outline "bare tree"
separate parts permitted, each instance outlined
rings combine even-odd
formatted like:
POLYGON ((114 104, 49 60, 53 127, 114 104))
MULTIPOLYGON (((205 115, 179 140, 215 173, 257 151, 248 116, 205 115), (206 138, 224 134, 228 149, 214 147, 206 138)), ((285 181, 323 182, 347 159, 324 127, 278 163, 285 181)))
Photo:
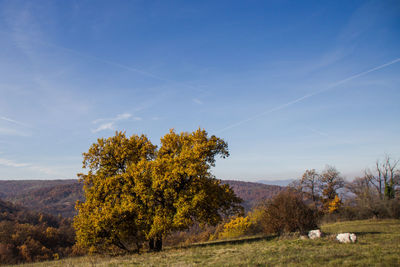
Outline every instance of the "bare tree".
POLYGON ((372 190, 371 185, 368 178, 364 176, 365 177, 356 177, 353 181, 346 184, 346 186, 345 186, 348 191, 352 193, 357 197, 355 198, 364 198, 364 197, 372 194, 371 192, 372 190))
POLYGON ((301 191, 305 193, 312 199, 314 203, 318 200, 319 196, 319 174, 314 170, 316 169, 312 169, 310 170, 306 170, 303 175, 300 181, 301 191))
POLYGON ((400 171, 398 168, 399 160, 393 160, 389 155, 385 155, 384 161, 377 160, 375 166, 374 173, 370 170, 365 170, 365 177, 368 181, 377 191, 380 198, 382 200, 385 196, 387 199, 391 199, 395 197, 395 188, 399 183, 400 171))
POLYGON ((374 187, 371 184, 369 180, 366 176, 361 177, 356 177, 353 181, 346 183, 345 187, 347 191, 351 193, 352 195, 347 204, 355 208, 356 212, 356 216, 377 217, 382 213, 382 200, 380 199, 378 194, 374 187))

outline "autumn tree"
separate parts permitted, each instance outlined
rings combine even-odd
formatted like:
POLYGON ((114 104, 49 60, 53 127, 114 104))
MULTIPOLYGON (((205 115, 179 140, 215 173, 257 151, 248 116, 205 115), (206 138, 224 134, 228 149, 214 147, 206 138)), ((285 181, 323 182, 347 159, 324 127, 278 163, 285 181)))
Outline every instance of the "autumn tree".
POLYGON ((114 247, 124 250, 138 250, 145 239, 143 233, 148 225, 146 214, 146 206, 138 195, 141 191, 137 189, 137 177, 130 176, 126 169, 131 168, 146 175, 144 164, 154 159, 156 155, 156 147, 143 135, 134 135, 129 138, 122 132, 117 132, 115 136, 106 139, 102 138, 92 145, 87 153, 83 153, 83 168, 88 168, 88 174, 77 174, 84 185, 85 201, 77 203, 78 214, 74 219, 78 245, 93 251, 104 250, 114 247))
POLYGON ((152 216, 153 222, 147 237, 156 241, 155 250, 161 249, 161 239, 173 231, 187 229, 196 222, 215 225, 222 220, 221 214, 230 215, 241 211, 240 200, 228 185, 222 185, 210 172, 211 167, 215 166, 215 159, 218 155, 224 158, 229 156, 226 143, 221 139, 214 136, 208 137, 207 132, 200 129, 192 133, 185 133, 177 134, 172 130, 161 139, 161 146, 153 165, 152 190, 151 198, 154 209, 152 216))
POLYGON ((322 193, 323 202, 324 202, 326 210, 327 209, 328 209, 332 201, 334 201, 338 194, 338 190, 344 187, 344 179, 340 176, 340 172, 335 168, 331 166, 328 166, 326 170, 322 172, 322 173, 319 177, 319 182, 322 193))
POLYGON ((221 221, 223 215, 229 215, 241 212, 240 200, 228 185, 222 185, 210 172, 217 156, 225 157, 229 156, 226 143, 221 139, 214 136, 209 137, 206 131, 198 129, 194 132, 177 134, 172 130, 161 139, 161 145, 158 150, 145 136, 134 136, 127 138, 124 133, 118 133, 113 137, 106 139, 99 139, 97 143, 93 144, 88 153, 84 153, 84 167, 89 168, 88 174, 79 174, 85 184, 84 188, 87 201, 77 204, 78 215, 75 219, 78 244, 94 249, 107 249, 111 245, 124 250, 139 249, 145 240, 149 241, 149 248, 157 251, 161 250, 163 238, 174 231, 187 229, 195 223, 216 224, 221 221))

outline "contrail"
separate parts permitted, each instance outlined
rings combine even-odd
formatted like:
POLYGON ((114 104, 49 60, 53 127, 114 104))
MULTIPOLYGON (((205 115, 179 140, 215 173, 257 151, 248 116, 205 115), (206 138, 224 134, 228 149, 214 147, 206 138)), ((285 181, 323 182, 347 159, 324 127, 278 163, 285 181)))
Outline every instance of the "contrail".
POLYGON ((0 119, 5 121, 13 123, 19 125, 26 127, 28 127, 27 125, 21 122, 8 118, 9 117, 0 116, 0 119))
POLYGON ((241 125, 245 123, 266 115, 283 109, 297 103, 314 96, 330 90, 340 85, 357 78, 386 67, 394 64, 400 61, 400 57, 391 61, 363 72, 359 73, 338 81, 324 88, 311 93, 305 95, 301 97, 280 105, 271 109, 255 115, 227 126, 215 132, 219 133, 241 125))
POLYGON ((190 89, 193 90, 203 93, 207 92, 197 87, 184 82, 180 82, 175 80, 168 79, 140 69, 132 67, 112 61, 104 59, 94 56, 87 54, 82 53, 72 49, 65 47, 56 45, 49 43, 44 43, 44 44, 68 51, 82 57, 96 61, 116 67, 122 69, 132 72, 136 73, 164 82, 175 83, 173 84, 181 85, 190 89))
MULTIPOLYGON (((33 39, 28 40, 30 41, 39 44, 56 48, 62 50, 67 51, 77 56, 106 64, 117 68, 122 69, 155 79, 164 82, 175 83, 173 84, 181 85, 195 91, 202 93, 209 93, 206 91, 201 89, 197 86, 192 85, 187 83, 174 80, 163 77, 149 72, 112 61, 88 54, 77 51, 77 50, 62 46, 52 43, 41 40, 33 39)), ((12 36, 13 34, 6 31, 0 30, 0 32, 12 36)), ((16 33, 21 34, 20 31, 16 33)))
MULTIPOLYGON (((77 50, 47 42, 40 40, 36 40, 30 39, 30 41, 47 46, 53 47, 62 50, 67 51, 80 57, 95 61, 122 69, 155 79, 163 82, 167 82, 177 84, 202 93, 207 93, 207 92, 193 85, 187 83, 174 80, 163 77, 147 71, 126 65, 113 61, 105 59, 95 56, 77 51, 77 50)), ((11 35, 11 33, 5 32, 0 30, 0 32, 7 33, 5 34, 11 35)))

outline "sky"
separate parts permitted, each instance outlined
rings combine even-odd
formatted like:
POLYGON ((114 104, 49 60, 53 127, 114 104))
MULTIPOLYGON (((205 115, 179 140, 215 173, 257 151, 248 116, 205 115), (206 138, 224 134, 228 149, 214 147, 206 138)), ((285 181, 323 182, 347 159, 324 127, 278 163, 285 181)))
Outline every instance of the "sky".
POLYGON ((99 138, 112 136, 117 131, 126 131, 126 135, 145 134, 158 146, 161 137, 173 128, 178 132, 190 132, 202 127, 210 134, 223 138, 228 144, 231 157, 219 159, 213 171, 217 178, 250 181, 299 178, 306 169, 323 170, 328 165, 336 167, 347 180, 359 175, 387 153, 394 159, 400 159, 400 1, 394 1, 85 1, 0 1, 0 179, 55 179, 76 178, 76 174, 82 171, 82 154, 99 138))

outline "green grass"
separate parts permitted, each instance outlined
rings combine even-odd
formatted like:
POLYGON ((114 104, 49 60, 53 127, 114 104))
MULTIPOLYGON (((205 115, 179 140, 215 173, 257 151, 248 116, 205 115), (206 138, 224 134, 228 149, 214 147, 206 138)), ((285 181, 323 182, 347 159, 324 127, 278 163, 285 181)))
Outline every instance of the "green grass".
POLYGON ((168 248, 159 253, 143 253, 139 255, 132 255, 116 257, 84 256, 86 257, 69 258, 57 261, 28 264, 23 266, 197 266, 311 266, 400 266, 400 220, 366 220, 358 221, 343 222, 323 225, 322 230, 328 235, 320 240, 303 240, 293 237, 282 238, 272 237, 254 238, 194 245, 184 248, 168 248), (335 241, 335 234, 341 232, 355 232, 359 241, 355 244, 340 244, 335 241))

